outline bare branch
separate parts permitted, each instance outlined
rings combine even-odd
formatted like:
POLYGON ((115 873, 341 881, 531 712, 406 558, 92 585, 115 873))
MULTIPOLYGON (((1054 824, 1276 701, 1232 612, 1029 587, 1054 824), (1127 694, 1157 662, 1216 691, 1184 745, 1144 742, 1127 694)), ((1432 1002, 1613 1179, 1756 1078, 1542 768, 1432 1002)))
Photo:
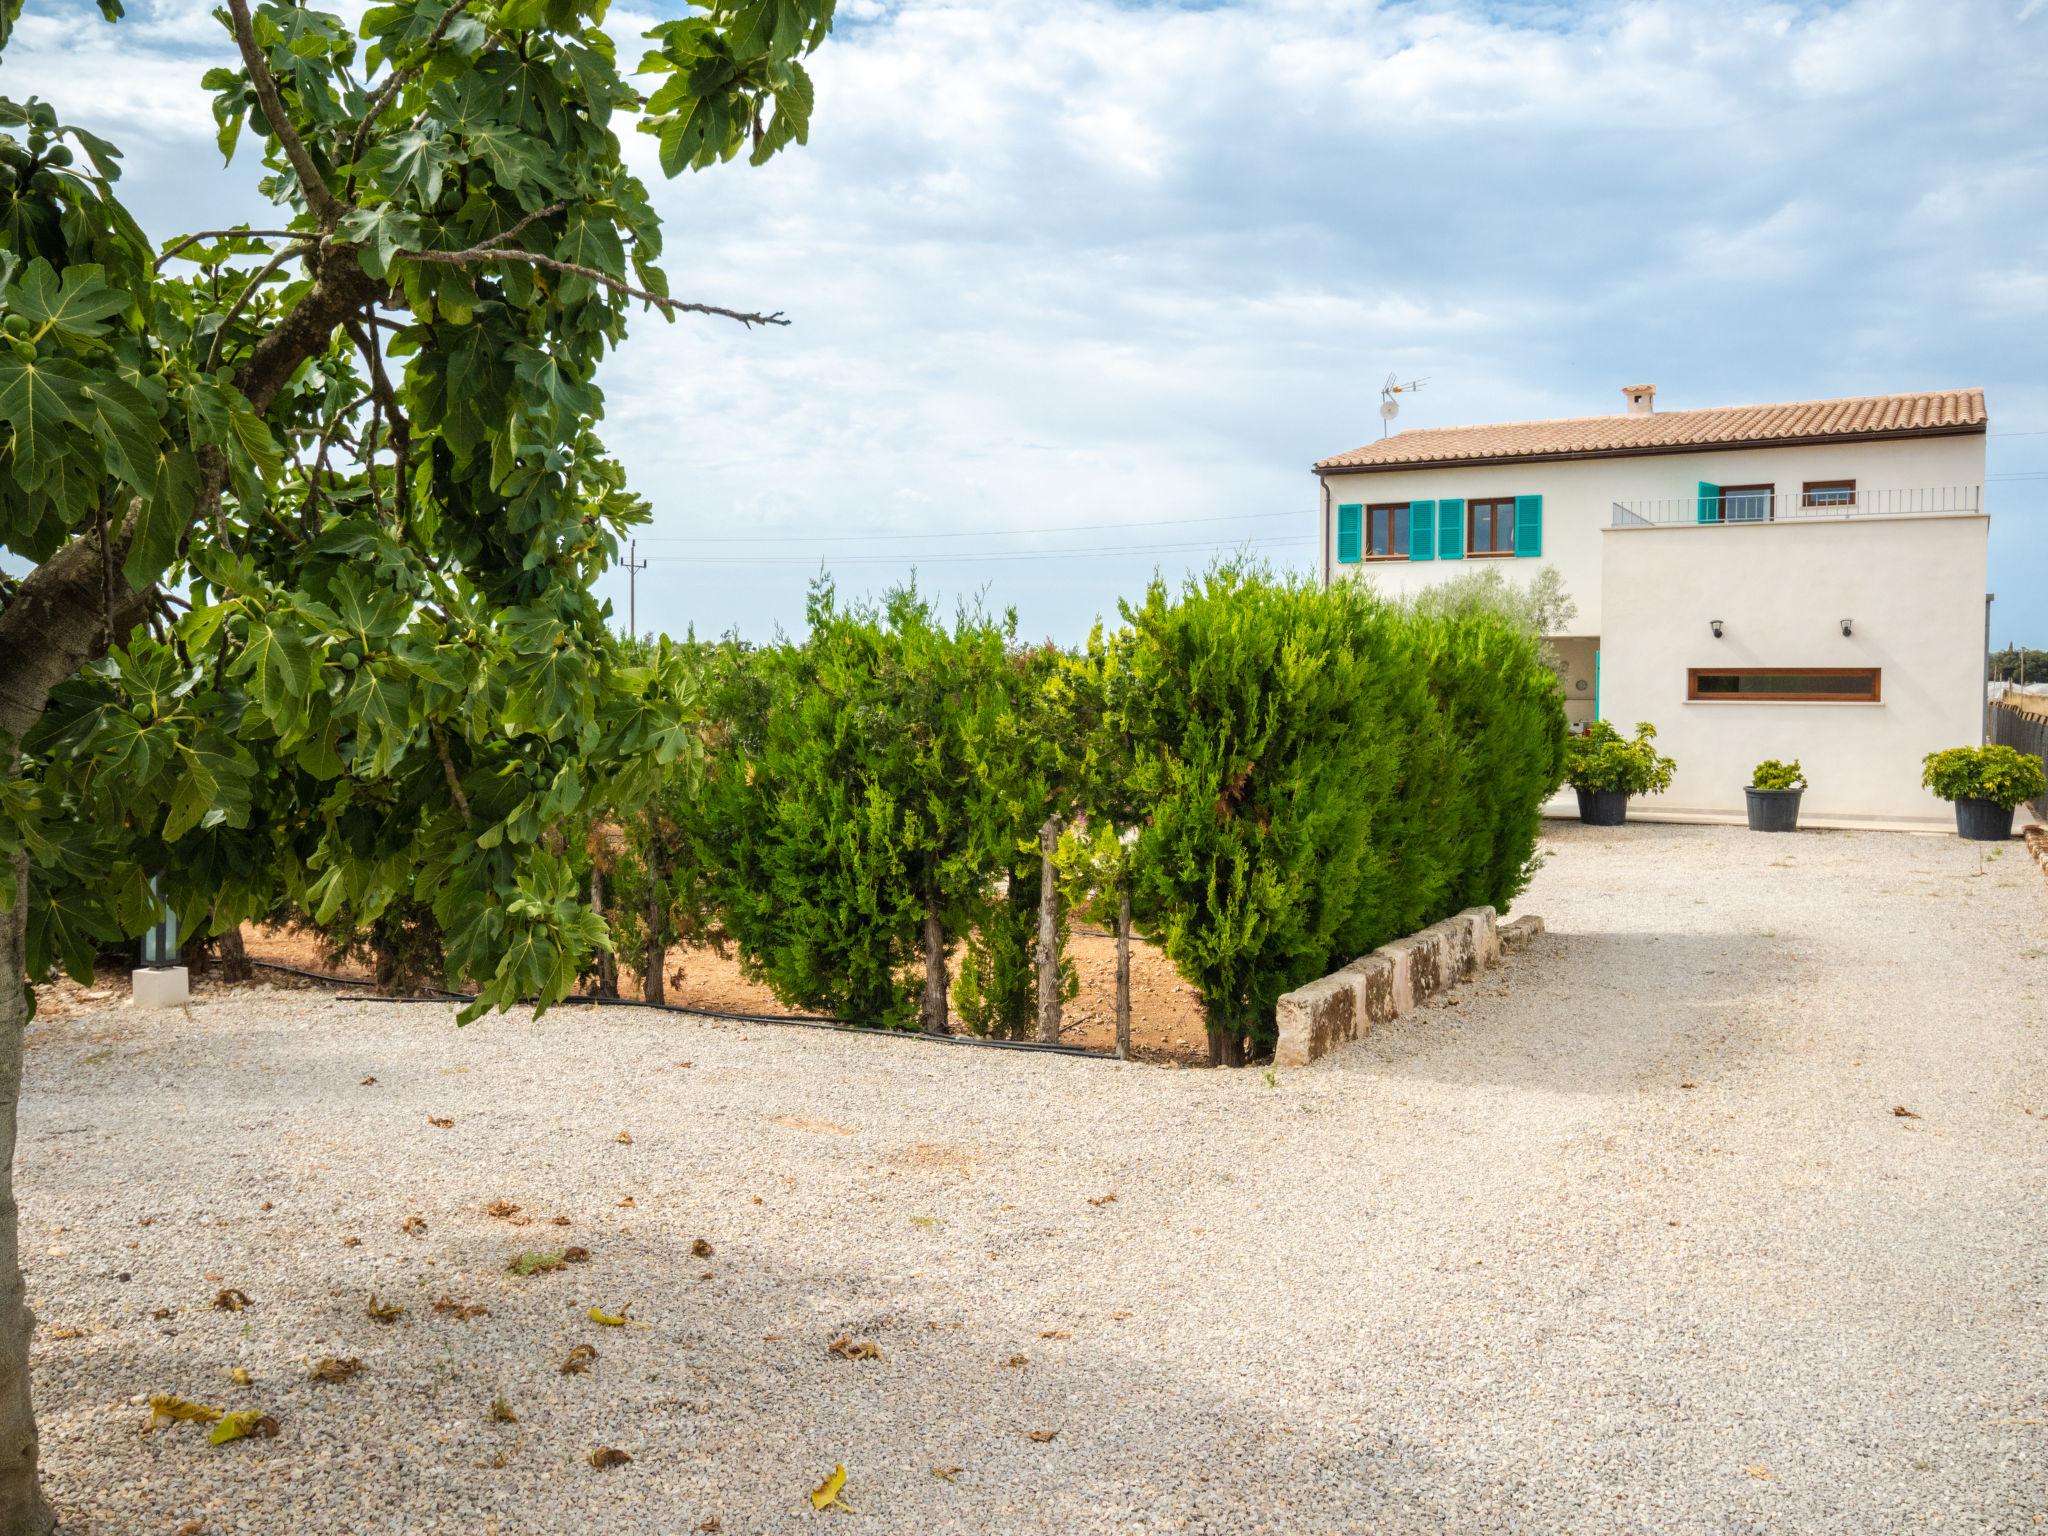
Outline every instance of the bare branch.
POLYGON ((154 259, 154 264, 158 269, 188 247, 206 240, 230 238, 302 238, 306 231, 258 229, 220 229, 203 231, 184 236, 154 259))
POLYGON ((259 103, 303 189, 309 209, 319 221, 323 231, 331 231, 347 209, 326 184, 305 145, 297 133, 283 107, 276 80, 254 38, 247 0, 227 0, 234 34, 259 103))
POLYGON ((535 221, 565 211, 568 204, 558 202, 526 215, 506 230, 479 243, 476 249, 480 250, 496 247, 512 240, 535 221))
POLYGON ((394 70, 364 113, 352 141, 349 157, 351 164, 360 160, 369 134, 377 119, 404 85, 419 74, 429 54, 440 41, 453 21, 469 4, 471 0, 458 0, 444 14, 416 53, 414 61, 403 68, 394 70))
POLYGON ((429 721, 430 728, 449 789, 466 825, 472 822, 471 808, 455 769, 449 747, 443 729, 438 721, 429 721))
POLYGON ((613 291, 654 305, 671 314, 694 313, 729 318, 749 327, 756 325, 788 326, 791 322, 781 313, 742 312, 722 307, 676 300, 628 284, 591 267, 526 252, 479 246, 460 251, 401 251, 398 257, 427 263, 463 266, 499 261, 515 261, 586 278, 613 291))

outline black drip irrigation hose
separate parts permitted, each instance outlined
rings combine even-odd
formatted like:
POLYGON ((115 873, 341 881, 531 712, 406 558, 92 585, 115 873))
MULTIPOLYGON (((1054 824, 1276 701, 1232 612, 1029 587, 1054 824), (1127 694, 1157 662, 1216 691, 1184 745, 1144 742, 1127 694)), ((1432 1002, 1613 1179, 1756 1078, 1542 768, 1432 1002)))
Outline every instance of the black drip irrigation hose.
MULTIPOLYGON (((1107 1061, 1117 1060, 1113 1053, 1074 1045, 925 1032, 861 1025, 828 1016, 756 1013, 681 1006, 636 999, 574 994, 561 999, 559 1004, 649 1009, 739 1023, 801 1027, 944 1044, 1047 1054, 1107 1061)), ((476 1000, 475 993, 441 991, 414 995, 392 995, 371 990, 345 994, 350 1000, 401 1004, 467 1002, 476 1000)), ((351 988, 372 989, 376 983, 308 970, 279 963, 251 959, 250 966, 351 988)))

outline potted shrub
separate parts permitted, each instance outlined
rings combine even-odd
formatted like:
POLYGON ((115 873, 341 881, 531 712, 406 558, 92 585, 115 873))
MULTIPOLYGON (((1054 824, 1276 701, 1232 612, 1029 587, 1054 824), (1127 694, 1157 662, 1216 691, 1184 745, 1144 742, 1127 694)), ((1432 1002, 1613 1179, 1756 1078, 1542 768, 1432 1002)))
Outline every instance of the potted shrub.
POLYGON ((1976 747, 1957 747, 1926 755, 1922 783, 1938 797, 1955 803, 1958 835, 1969 840, 2002 841, 2010 836, 2014 807, 2048 792, 2048 779, 2040 759, 2007 746, 1991 745, 1976 747))
POLYGON ((1790 832, 1796 830, 1801 795, 1806 783, 1799 761, 1786 762, 1772 759, 1759 763, 1754 770, 1751 783, 1746 789, 1748 827, 1753 831, 1772 832, 1790 832))
POLYGON ((1658 753, 1654 747, 1655 727, 1640 721, 1632 738, 1625 738, 1608 722, 1596 719, 1586 732, 1569 737, 1566 746, 1566 780, 1578 794, 1581 821, 1591 825, 1612 826, 1624 823, 1628 799, 1634 795, 1661 792, 1671 784, 1676 762, 1658 753))

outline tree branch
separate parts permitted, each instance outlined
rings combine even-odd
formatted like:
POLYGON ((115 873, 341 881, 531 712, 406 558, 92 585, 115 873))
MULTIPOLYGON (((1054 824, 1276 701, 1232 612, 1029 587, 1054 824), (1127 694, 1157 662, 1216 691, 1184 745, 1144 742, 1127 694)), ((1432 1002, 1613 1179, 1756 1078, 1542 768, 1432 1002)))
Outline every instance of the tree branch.
POLYGON ((454 766, 446 737, 439 722, 430 720, 429 725, 448 786, 466 826, 472 823, 471 809, 454 766))
POLYGON ((306 231, 281 230, 224 229, 203 231, 185 236, 153 259, 158 270, 167 262, 192 245, 211 239, 236 238, 297 238, 305 236, 306 231))
POLYGON ((275 78, 254 38, 247 0, 227 0, 235 37, 259 103, 300 183, 309 209, 316 216, 324 232, 331 232, 347 209, 326 184, 308 150, 285 112, 275 78))
POLYGON ((257 293, 263 283, 291 257, 308 253, 315 248, 308 245, 282 247, 256 274, 237 297, 215 330, 203 371, 210 373, 218 363, 223 340, 229 328, 257 293))
POLYGON ((747 326, 762 325, 788 326, 790 322, 780 311, 765 314, 677 300, 633 286, 589 266, 557 260, 530 252, 496 249, 486 244, 455 252, 410 250, 396 253, 398 258, 436 264, 463 266, 498 261, 516 261, 567 274, 584 277, 611 290, 654 305, 671 314, 694 313, 730 318, 747 326))
POLYGON ((403 87, 420 73, 429 54, 440 41, 453 21, 469 4, 471 0, 457 0, 443 15, 416 54, 413 63, 394 71, 366 110, 352 139, 349 158, 351 165, 360 159, 375 121, 403 87))

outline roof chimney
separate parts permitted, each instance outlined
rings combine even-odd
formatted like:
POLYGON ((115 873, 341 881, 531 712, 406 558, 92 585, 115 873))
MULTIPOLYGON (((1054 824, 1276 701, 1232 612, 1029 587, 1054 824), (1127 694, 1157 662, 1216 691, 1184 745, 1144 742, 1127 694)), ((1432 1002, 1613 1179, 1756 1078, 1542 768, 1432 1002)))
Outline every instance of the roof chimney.
POLYGON ((1654 397, 1657 389, 1654 384, 1634 384, 1622 387, 1627 404, 1626 413, 1632 415, 1645 415, 1654 413, 1654 397))

